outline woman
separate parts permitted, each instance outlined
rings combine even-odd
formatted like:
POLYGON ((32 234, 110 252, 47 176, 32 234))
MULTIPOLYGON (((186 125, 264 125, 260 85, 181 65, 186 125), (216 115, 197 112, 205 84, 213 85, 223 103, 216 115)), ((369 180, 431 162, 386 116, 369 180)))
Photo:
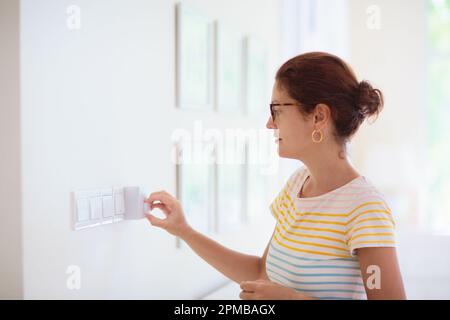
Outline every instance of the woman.
POLYGON ((271 114, 266 127, 274 130, 280 156, 299 160, 305 165, 294 172, 269 208, 277 221, 273 235, 262 257, 243 254, 226 248, 192 229, 186 222, 180 203, 165 191, 152 193, 147 200, 151 210, 158 207, 168 216, 164 220, 148 215, 150 223, 180 237, 202 258, 226 276, 241 285, 240 299, 406 299, 395 249, 394 220, 383 196, 369 181, 352 167, 345 154, 345 146, 367 116, 378 115, 383 106, 383 94, 365 81, 358 82, 351 68, 338 57, 327 53, 313 52, 297 56, 284 63, 277 72, 270 107, 271 114))

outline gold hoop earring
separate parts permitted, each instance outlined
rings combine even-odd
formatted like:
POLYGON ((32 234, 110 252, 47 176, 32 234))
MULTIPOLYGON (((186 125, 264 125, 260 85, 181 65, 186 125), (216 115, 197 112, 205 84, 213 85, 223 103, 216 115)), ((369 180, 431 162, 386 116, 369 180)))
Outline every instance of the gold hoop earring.
POLYGON ((311 137, 312 137, 312 141, 315 143, 319 143, 323 141, 323 134, 321 130, 313 130, 311 137), (319 133, 320 134, 320 138, 319 140, 315 140, 314 138, 314 134, 316 133, 319 133))

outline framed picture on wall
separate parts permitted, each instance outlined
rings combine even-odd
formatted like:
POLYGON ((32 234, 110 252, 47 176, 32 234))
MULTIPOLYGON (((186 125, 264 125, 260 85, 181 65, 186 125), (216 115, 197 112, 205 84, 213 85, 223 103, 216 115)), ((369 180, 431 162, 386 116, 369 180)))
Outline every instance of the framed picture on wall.
POLYGON ((225 143, 222 148, 218 145, 218 159, 222 159, 217 164, 217 231, 221 233, 237 229, 243 225, 246 220, 245 216, 246 202, 246 183, 247 183, 245 163, 245 145, 241 148, 240 146, 229 143, 225 143), (224 152, 221 156, 219 152, 224 152))
POLYGON ((244 87, 244 39, 240 32, 231 28, 220 22, 216 22, 215 35, 216 33, 216 70, 217 92, 217 109, 221 112, 229 113, 236 112, 244 113, 245 109, 243 105, 244 87))
POLYGON ((214 155, 214 150, 213 146, 206 147, 199 142, 188 140, 180 140, 175 143, 176 153, 176 195, 181 204, 188 223, 196 230, 204 234, 211 235, 214 231, 214 227, 215 205, 214 201, 215 197, 214 189, 215 181, 215 168, 214 164, 211 160, 214 155))
POLYGON ((245 55, 246 77, 245 75, 246 100, 247 114, 257 116, 267 115, 267 107, 269 103, 270 90, 268 82, 268 51, 264 43, 257 38, 249 35, 245 40, 245 55))
POLYGON ((250 146, 248 142, 246 145, 246 160, 247 190, 246 195, 247 195, 246 218, 249 223, 253 222, 269 212, 269 206, 267 186, 268 186, 268 178, 261 169, 261 164, 250 157, 250 152, 256 152, 256 150, 250 150, 250 146))
POLYGON ((213 97, 214 81, 213 67, 214 33, 214 26, 213 21, 186 4, 178 3, 176 6, 176 97, 178 107, 184 109, 199 109, 197 110, 213 109, 214 103, 213 97))

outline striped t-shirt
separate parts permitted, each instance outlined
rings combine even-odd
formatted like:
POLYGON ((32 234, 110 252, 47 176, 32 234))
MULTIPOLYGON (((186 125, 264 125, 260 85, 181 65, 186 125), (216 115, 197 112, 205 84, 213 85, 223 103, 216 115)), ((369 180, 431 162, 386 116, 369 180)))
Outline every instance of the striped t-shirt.
POLYGON ((394 220, 383 196, 363 175, 334 190, 319 196, 299 199, 298 194, 309 173, 306 167, 300 167, 290 178, 270 206, 270 210, 277 221, 274 235, 270 243, 266 261, 266 271, 270 280, 312 297, 324 299, 367 299, 359 264, 355 249, 366 247, 395 247, 394 220))

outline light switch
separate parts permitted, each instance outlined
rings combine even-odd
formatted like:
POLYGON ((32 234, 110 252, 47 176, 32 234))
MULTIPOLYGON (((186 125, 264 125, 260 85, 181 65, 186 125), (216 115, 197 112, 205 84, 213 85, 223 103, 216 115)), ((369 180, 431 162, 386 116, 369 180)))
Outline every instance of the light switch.
POLYGON ((141 219, 145 218, 145 214, 148 210, 146 203, 144 206, 144 201, 145 197, 142 193, 139 187, 135 186, 131 187, 124 187, 125 203, 125 219, 141 219))
POLYGON ((111 188, 108 188, 100 190, 101 197, 102 196, 112 196, 113 194, 113 189, 111 188))
POLYGON ((148 210, 147 204, 143 202, 145 197, 140 188, 135 186, 129 187, 120 186, 117 186, 94 189, 77 190, 73 192, 73 216, 72 220, 74 224, 74 229, 78 230, 119 222, 126 219, 141 219, 145 217, 145 214, 148 210))
POLYGON ((117 215, 123 215, 125 212, 125 207, 124 192, 123 188, 119 188, 114 190, 114 214, 117 215))
POLYGON ((103 196, 102 199, 102 207, 103 217, 112 217, 114 214, 114 208, 113 197, 111 196, 103 196))
POLYGON ((77 199, 77 220, 81 222, 82 221, 86 221, 90 219, 90 209, 89 202, 88 198, 81 198, 77 199))
POLYGON ((102 217, 102 197, 91 197, 89 201, 90 203, 90 207, 91 219, 101 219, 102 217))

